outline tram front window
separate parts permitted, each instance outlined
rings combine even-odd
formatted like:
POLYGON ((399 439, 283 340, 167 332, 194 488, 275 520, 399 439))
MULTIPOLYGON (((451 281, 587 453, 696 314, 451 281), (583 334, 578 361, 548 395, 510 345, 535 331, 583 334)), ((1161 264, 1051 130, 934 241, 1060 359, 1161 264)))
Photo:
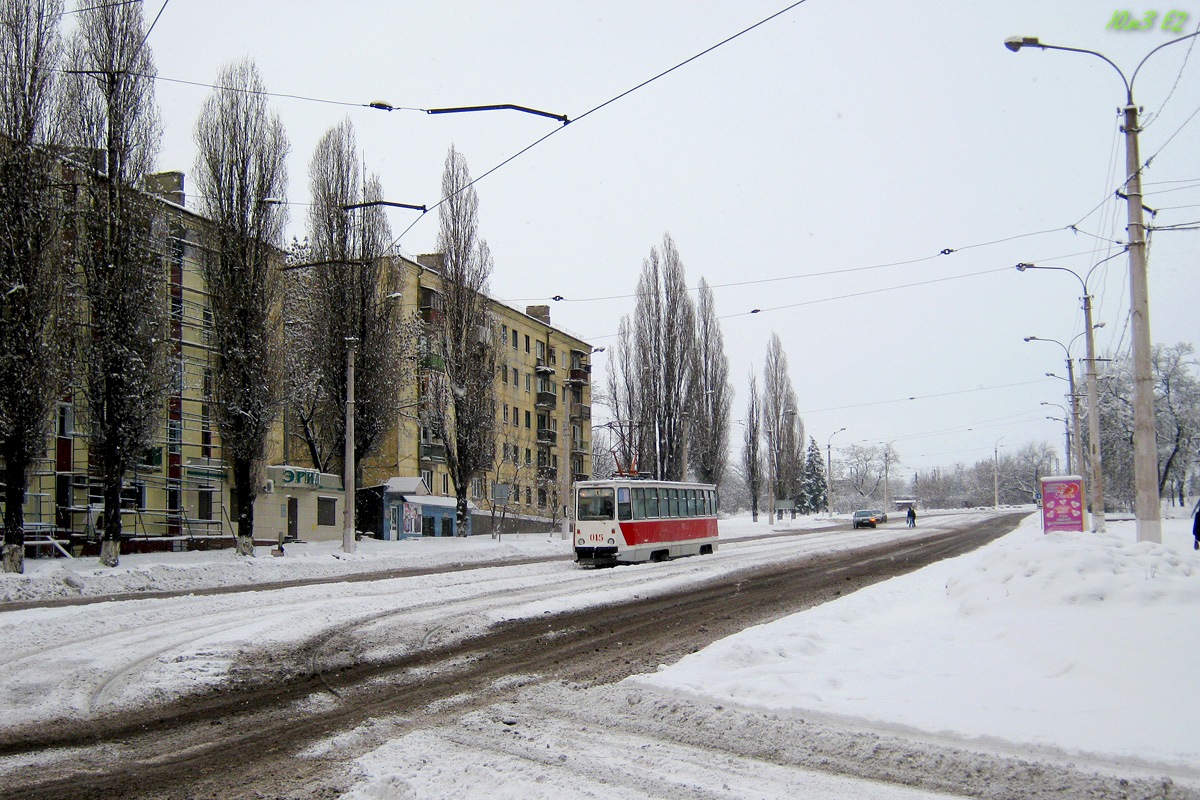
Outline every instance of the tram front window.
POLYGON ((612 488, 581 488, 578 492, 577 520, 581 521, 592 520, 612 520, 614 515, 614 493, 612 488))

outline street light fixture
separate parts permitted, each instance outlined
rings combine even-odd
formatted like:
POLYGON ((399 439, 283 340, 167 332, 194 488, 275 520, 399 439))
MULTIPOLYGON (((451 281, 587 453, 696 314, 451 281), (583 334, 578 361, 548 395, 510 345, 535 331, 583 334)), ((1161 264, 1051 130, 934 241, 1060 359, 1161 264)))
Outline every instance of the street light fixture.
POLYGON ((1084 311, 1087 354, 1087 391, 1089 440, 1088 447, 1091 486, 1092 532, 1106 533, 1104 480, 1100 442, 1098 399, 1098 384, 1096 370, 1097 359, 1095 353, 1094 329, 1102 327, 1104 323, 1092 324, 1092 296, 1088 288, 1088 281, 1095 269, 1105 262, 1122 254, 1118 253, 1095 263, 1085 276, 1080 276, 1075 270, 1059 266, 1018 263, 1015 268, 1021 272, 1032 269, 1063 271, 1073 275, 1080 282, 1082 290, 1082 306, 1084 311))
POLYGON ((1141 68, 1151 56, 1166 47, 1200 36, 1199 30, 1155 47, 1139 62, 1130 78, 1106 56, 1092 50, 1043 44, 1035 37, 1011 37, 1003 44, 1014 53, 1025 47, 1088 54, 1099 58, 1113 67, 1121 78, 1126 90, 1123 127, 1126 146, 1126 191, 1130 266, 1132 354, 1134 385, 1134 462, 1136 502, 1137 540, 1158 543, 1162 542, 1158 484, 1158 470, 1149 314, 1145 232, 1138 137, 1139 130, 1138 109, 1133 98, 1133 84, 1141 68))

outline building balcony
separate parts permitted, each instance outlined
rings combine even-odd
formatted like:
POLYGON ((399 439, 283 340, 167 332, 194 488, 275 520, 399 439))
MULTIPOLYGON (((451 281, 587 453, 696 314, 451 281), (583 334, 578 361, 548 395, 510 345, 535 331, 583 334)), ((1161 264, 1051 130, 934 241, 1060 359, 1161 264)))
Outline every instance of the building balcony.
POLYGON ((539 391, 536 395, 536 407, 542 409, 552 409, 556 407, 557 397, 554 392, 539 391))
POLYGON ((573 453, 587 454, 590 453, 589 443, 587 440, 579 439, 573 439, 571 449, 573 453))
POLYGON ((550 466, 545 466, 539 465, 537 472, 537 476, 539 480, 552 482, 557 481, 557 468, 550 466))
POLYGON ((580 420, 591 420, 591 412, 590 405, 572 402, 570 405, 570 418, 580 420))
POLYGON ((421 443, 421 460, 426 462, 443 463, 446 461, 446 453, 445 444, 421 443))
POLYGON ((555 373, 555 368, 549 365, 544 358, 538 358, 536 362, 535 370, 538 375, 551 375, 555 373))
POLYGON ((426 306, 419 309, 419 314, 423 322, 427 325, 440 325, 443 320, 444 315, 441 309, 431 306, 426 306))
POLYGON ((590 365, 584 365, 580 367, 574 367, 568 371, 566 381, 567 383, 580 384, 587 384, 590 379, 590 373, 591 369, 590 365))
POLYGON ((541 446, 556 446, 557 442, 557 434, 555 430, 549 429, 538 429, 537 434, 537 443, 541 446))
POLYGON ((586 481, 590 480, 590 475, 582 473, 572 473, 572 481, 575 482, 586 481))

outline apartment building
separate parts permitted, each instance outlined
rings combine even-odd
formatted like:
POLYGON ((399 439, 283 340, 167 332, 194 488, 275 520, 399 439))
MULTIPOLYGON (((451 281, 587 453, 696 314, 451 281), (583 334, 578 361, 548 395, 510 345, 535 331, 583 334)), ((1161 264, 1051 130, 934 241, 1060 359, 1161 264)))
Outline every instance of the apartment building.
MULTIPOLYGON (((169 309, 170 390, 160 409, 157 435, 126 478, 122 505, 124 552, 220 546, 234 534, 237 513, 231 506, 231 473, 223 458, 212 407, 212 315, 201 267, 206 220, 185 207, 184 174, 172 172, 148 177, 148 190, 159 200, 161 259, 169 309)), ((590 474, 590 345, 551 324, 548 306, 531 306, 523 312, 492 300, 488 309, 504 342, 497 372, 496 462, 488 474, 477 476, 469 493, 478 533, 488 530, 493 514, 553 524, 563 517, 571 483, 590 474)), ((50 552, 50 539, 67 544, 75 552, 90 552, 96 545, 102 507, 99 483, 90 466, 82 391, 69 385, 64 386, 44 455, 31 476, 24 513, 32 554, 50 552)), ((281 414, 268 443, 255 510, 255 534, 259 542, 279 538, 325 541, 342 537, 344 493, 341 476, 314 470, 289 414, 281 414)), ((445 444, 417 418, 422 372, 442 368, 439 357, 430 352, 401 390, 394 432, 379 453, 365 461, 362 487, 382 485, 395 478, 421 478, 425 498, 404 511, 422 521, 455 492, 445 467, 445 444)), ((438 320, 441 287, 438 256, 423 256, 413 260, 399 259, 404 282, 395 314, 418 315, 428 325, 438 320)), ((426 534, 446 533, 444 526, 416 525, 426 534)))

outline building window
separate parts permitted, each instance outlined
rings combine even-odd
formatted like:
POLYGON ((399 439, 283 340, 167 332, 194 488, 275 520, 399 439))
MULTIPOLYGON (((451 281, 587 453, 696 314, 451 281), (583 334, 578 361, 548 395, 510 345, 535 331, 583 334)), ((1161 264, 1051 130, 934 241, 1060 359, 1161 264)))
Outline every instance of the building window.
POLYGON ((182 441, 182 422, 179 420, 172 419, 168 421, 168 448, 170 453, 175 454, 181 453, 182 441))
POLYGON ((509 369, 507 365, 502 365, 502 383, 506 384, 508 383, 509 369))
POLYGON ((503 404, 503 423, 506 424, 509 422, 509 408, 508 404, 503 404))
POLYGON ((532 389, 532 383, 531 376, 528 372, 525 377, 525 390, 528 394, 532 389))
POLYGON ((511 338, 512 348, 517 351, 518 348, 518 332, 514 328, 511 332, 511 338))
POLYGON ((336 526, 336 510, 337 500, 333 497, 318 497, 317 502, 317 524, 320 526, 336 526))
POLYGON ((532 416, 530 411, 526 409, 525 414, 525 428, 529 430, 532 426, 531 424, 532 420, 532 416))
POLYGON ((507 339, 508 333, 508 329, 506 325, 502 325, 501 327, 502 333, 502 339, 507 339))
POLYGON ((519 427, 520 423, 519 409, 514 406, 512 418, 512 423, 514 427, 519 427))
POLYGON ((433 474, 431 470, 421 469, 421 478, 427 490, 432 491, 433 487, 433 474))
POLYGON ((519 388, 519 372, 515 367, 512 372, 513 376, 513 385, 515 388, 519 388))
POLYGON ((530 353, 531 349, 531 341, 530 337, 527 333, 524 337, 524 349, 526 353, 530 353))
POLYGON ((60 437, 70 437, 74 435, 74 423, 73 406, 68 404, 59 404, 57 411, 57 435, 60 437))
POLYGON ((450 495, 449 486, 448 473, 443 473, 441 477, 442 477, 442 491, 443 495, 450 495))
POLYGON ((545 357, 545 343, 540 340, 536 342, 536 357, 540 360, 544 361, 545 357))
POLYGON ((526 447, 525 452, 525 465, 531 465, 532 463, 531 449, 526 447))
POLYGON ((532 488, 529 486, 525 486, 525 505, 532 505, 532 488))
POLYGON ((145 510, 145 484, 138 482, 123 486, 121 490, 121 508, 125 510, 145 510))
POLYGON ((205 486, 199 488, 198 492, 197 513, 197 518, 201 520, 208 521, 213 520, 213 497, 214 491, 213 487, 205 486))
POLYGON ((472 499, 479 500, 483 495, 483 479, 478 477, 477 477, 472 480, 471 487, 471 493, 472 499))

